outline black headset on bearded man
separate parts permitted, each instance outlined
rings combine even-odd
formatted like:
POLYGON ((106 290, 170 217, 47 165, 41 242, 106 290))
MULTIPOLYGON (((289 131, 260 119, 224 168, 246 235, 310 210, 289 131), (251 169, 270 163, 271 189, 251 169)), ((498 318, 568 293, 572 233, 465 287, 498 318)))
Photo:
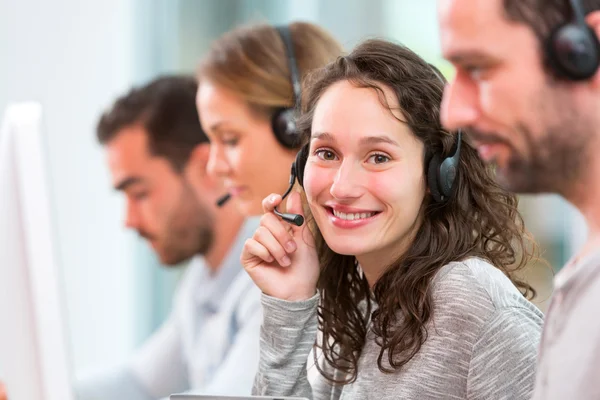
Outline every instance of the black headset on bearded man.
POLYGON ((577 81, 586 80, 594 76, 600 65, 600 43, 597 36, 590 26, 585 23, 585 11, 580 0, 569 0, 570 5, 573 13, 573 18, 569 21, 556 27, 547 38, 545 42, 545 50, 551 68, 560 76, 573 81, 577 81))

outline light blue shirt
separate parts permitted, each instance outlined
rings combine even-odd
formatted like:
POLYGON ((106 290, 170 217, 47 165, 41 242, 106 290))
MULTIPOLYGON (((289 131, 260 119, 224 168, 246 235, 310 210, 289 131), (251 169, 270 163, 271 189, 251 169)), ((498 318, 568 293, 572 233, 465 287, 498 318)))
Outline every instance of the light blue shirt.
POLYGON ((180 392, 239 396, 250 395, 259 360, 259 342, 262 311, 260 300, 260 291, 240 265, 240 256, 245 240, 252 236, 259 224, 259 218, 251 218, 244 224, 227 256, 215 275, 211 275, 211 270, 206 266, 202 257, 197 257, 192 260, 177 290, 171 315, 161 327, 138 351, 129 365, 122 369, 79 385, 77 397, 81 400, 101 399, 156 400, 180 392))

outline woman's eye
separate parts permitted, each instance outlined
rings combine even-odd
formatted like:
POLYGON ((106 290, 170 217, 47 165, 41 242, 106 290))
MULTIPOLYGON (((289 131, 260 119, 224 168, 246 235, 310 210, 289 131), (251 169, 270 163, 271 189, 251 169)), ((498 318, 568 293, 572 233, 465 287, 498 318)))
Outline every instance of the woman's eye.
POLYGON ((381 164, 390 161, 390 159, 388 156, 381 154, 375 154, 369 157, 370 162, 374 163, 375 164, 381 164))
POLYGON ((335 160, 336 156, 335 155, 332 151, 328 150, 318 150, 316 153, 317 156, 321 159, 327 161, 331 161, 335 160))
POLYGON ((225 138, 222 138, 221 141, 224 145, 229 146, 235 146, 238 144, 239 140, 239 138, 237 137, 229 137, 225 138))

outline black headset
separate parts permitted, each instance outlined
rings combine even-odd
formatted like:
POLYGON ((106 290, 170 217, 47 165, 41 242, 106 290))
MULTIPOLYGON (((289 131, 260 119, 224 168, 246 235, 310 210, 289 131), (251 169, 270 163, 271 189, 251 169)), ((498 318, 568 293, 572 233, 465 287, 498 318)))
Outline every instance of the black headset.
POLYGON ((275 28, 279 35, 283 43, 290 72, 290 79, 293 87, 294 103, 294 108, 280 108, 276 110, 272 117, 271 122, 272 131, 280 144, 289 149, 297 149, 300 144, 300 136, 296 126, 295 116, 301 100, 301 81, 295 54, 291 33, 288 26, 276 26, 275 28))
MULTIPOLYGON (((290 108, 283 107, 276 110, 271 119, 271 128, 278 142, 287 149, 295 149, 299 147, 300 143, 300 136, 296 124, 295 115, 300 103, 301 97, 301 81, 295 54, 291 33, 288 26, 276 26, 274 28, 278 33, 283 43, 290 72, 290 79, 293 87, 294 107, 290 108)), ((217 200, 216 205, 220 207, 224 206, 231 198, 231 193, 226 193, 217 200)), ((290 187, 284 195, 284 198, 290 192, 293 185, 292 180, 290 187)), ((279 215, 279 211, 275 209, 275 213, 279 215)), ((302 225, 303 219, 298 225, 302 225)), ((300 222, 297 218, 295 222, 300 222)))
MULTIPOLYGON (((452 155, 444 158, 439 154, 434 154, 429 161, 427 169, 427 181, 430 192, 434 200, 438 203, 444 203, 451 197, 454 191, 460 158, 460 152, 462 140, 462 133, 459 129, 457 132, 456 148, 452 155)), ((291 167, 289 187, 282 197, 285 198, 290 192, 296 179, 300 185, 304 188, 304 171, 309 154, 309 142, 299 150, 291 167)), ((304 223, 304 219, 300 214, 282 213, 276 210, 276 214, 288 222, 300 226, 304 223)), ((444 85, 445 81, 442 75, 436 67, 430 64, 431 69, 444 85)))
MULTIPOLYGON (((294 108, 278 108, 272 117, 271 124, 272 130, 279 143, 289 149, 295 149, 299 147, 301 138, 296 123, 296 115, 301 99, 301 83, 290 30, 287 26, 276 26, 275 28, 283 42, 290 72, 290 77, 293 89, 294 101, 294 108)), ((304 218, 302 215, 289 213, 281 213, 275 206, 274 213, 286 221, 295 225, 300 226, 304 223, 304 218)), ((282 201, 291 192, 297 175, 295 171, 296 162, 293 162, 290 176, 289 187, 282 196, 282 201)))
POLYGON ((427 175, 428 187, 432 196, 437 203, 444 203, 452 196, 458 172, 458 165, 460 161, 460 151, 462 139, 462 133, 459 129, 457 132, 456 149, 452 155, 444 158, 439 154, 434 154, 428 164, 427 175))
POLYGON ((552 31, 546 42, 546 51, 550 65, 558 75, 574 81, 579 81, 591 78, 596 72, 600 64, 600 43, 597 36, 590 26, 585 23, 585 13, 580 0, 570 0, 571 8, 573 12, 573 19, 559 26, 552 31))

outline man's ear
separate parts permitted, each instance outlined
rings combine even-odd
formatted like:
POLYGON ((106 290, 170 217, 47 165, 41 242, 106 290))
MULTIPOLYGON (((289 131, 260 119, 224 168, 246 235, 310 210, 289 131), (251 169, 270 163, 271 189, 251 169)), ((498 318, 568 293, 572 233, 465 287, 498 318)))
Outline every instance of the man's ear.
MULTIPOLYGON (((591 12, 586 15, 586 22, 591 28, 594 32, 597 38, 600 38, 600 10, 591 12)), ((596 88, 600 88, 600 67, 591 79, 591 81, 596 88)), ((596 50, 600 51, 600 49, 596 50)))

